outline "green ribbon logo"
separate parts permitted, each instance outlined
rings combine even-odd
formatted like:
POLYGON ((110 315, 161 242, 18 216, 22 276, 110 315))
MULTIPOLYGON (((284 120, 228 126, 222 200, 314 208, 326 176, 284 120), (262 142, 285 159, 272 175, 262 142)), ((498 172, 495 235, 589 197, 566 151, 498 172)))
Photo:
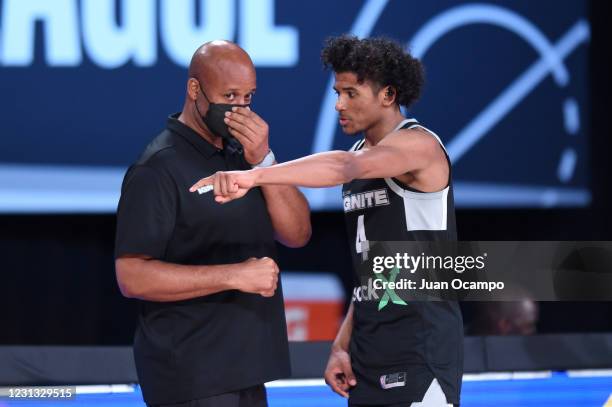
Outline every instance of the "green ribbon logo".
POLYGON ((400 298, 397 294, 394 289, 389 288, 388 283, 394 283, 400 271, 396 266, 390 272, 388 281, 382 273, 378 274, 375 273, 377 279, 382 281, 385 286, 385 293, 379 302, 378 309, 379 311, 385 307, 389 303, 390 299, 392 303, 399 305, 407 305, 407 303, 400 298))

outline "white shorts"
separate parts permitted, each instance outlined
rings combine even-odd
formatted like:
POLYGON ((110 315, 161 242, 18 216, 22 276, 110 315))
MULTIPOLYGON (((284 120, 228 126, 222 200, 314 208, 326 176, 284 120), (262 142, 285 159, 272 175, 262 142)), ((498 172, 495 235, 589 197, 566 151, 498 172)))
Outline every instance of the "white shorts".
POLYGON ((436 378, 434 378, 428 389, 425 394, 423 400, 420 402, 415 402, 411 403, 410 407, 453 407, 453 405, 447 402, 446 397, 443 391, 436 378))

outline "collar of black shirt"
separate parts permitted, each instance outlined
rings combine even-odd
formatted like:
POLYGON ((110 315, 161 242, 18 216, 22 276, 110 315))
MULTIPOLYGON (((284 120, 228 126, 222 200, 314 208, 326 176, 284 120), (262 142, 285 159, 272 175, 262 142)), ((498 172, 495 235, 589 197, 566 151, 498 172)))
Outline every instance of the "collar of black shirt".
POLYGON ((178 120, 180 114, 180 113, 175 113, 169 116, 167 122, 167 129, 183 137, 199 151, 203 155, 207 158, 209 158, 215 154, 221 152, 218 148, 211 144, 194 130, 185 124, 178 120))

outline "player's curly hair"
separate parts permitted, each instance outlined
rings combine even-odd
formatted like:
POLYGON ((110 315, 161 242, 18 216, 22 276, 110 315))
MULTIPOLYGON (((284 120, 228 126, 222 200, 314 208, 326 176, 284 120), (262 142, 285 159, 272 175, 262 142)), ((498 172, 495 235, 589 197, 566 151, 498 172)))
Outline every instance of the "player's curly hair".
POLYGON ((424 70, 420 61, 405 51, 401 45, 393 40, 381 37, 362 39, 348 35, 343 35, 338 37, 331 37, 327 39, 321 54, 322 61, 325 68, 331 68, 335 73, 351 72, 356 74, 360 84, 366 80, 370 81, 375 85, 379 86, 378 90, 389 85, 396 90, 396 101, 398 105, 409 107, 419 98, 424 82, 424 70))

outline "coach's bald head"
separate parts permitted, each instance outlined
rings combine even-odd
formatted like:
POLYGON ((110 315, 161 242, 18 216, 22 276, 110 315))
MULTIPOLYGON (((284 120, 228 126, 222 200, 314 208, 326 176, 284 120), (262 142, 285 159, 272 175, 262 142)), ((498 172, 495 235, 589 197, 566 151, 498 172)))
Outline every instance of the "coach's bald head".
POLYGON ((254 66, 248 54, 240 47, 236 44, 232 42, 224 40, 214 40, 206 43, 199 47, 194 54, 191 60, 189 68, 189 78, 201 78, 204 82, 213 81, 222 76, 236 76, 235 80, 241 75, 246 78, 250 75, 254 76, 254 66))

